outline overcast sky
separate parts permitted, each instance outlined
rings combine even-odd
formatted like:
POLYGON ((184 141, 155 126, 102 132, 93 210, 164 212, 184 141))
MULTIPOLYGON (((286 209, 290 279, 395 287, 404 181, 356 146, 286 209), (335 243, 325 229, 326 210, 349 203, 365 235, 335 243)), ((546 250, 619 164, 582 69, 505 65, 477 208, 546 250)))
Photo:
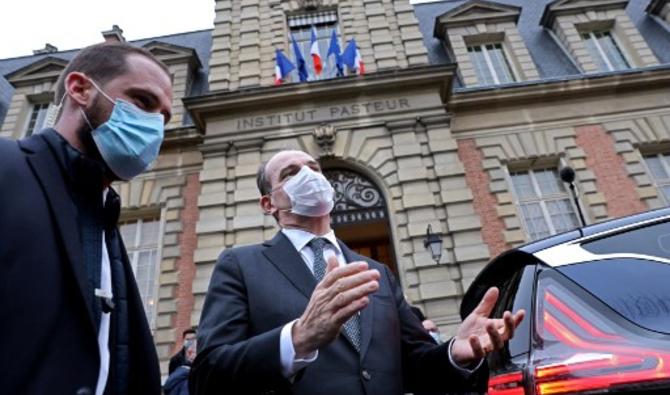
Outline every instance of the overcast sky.
MULTIPOLYGON (((176 33, 213 28, 215 0, 30 0, 3 0, 0 6, 0 58, 5 58, 31 55, 33 50, 44 48, 45 44, 49 43, 62 50, 79 48, 102 41, 101 31, 110 30, 115 23, 122 29, 127 40, 135 40, 176 33)), ((411 0, 412 4, 433 0, 411 0)))
POLYGON ((4 58, 31 55, 33 50, 43 48, 47 42, 62 50, 75 49, 102 41, 101 31, 110 30, 115 23, 122 29, 127 40, 132 40, 183 32, 212 28, 214 19, 214 0, 25 0, 3 0, 0 6, 0 58, 4 58))

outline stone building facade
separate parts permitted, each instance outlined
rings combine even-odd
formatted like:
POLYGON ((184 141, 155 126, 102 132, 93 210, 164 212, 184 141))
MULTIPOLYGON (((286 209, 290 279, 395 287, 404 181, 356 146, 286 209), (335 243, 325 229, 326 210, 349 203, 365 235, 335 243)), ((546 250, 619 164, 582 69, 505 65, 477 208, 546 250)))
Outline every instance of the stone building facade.
MULTIPOLYGON (((175 109, 158 162, 138 179, 117 185, 124 204, 122 224, 142 227, 143 220, 156 222, 155 262, 147 290, 151 322, 163 367, 180 344, 182 330, 197 324, 213 266, 222 249, 270 239, 277 230, 273 217, 261 215, 255 181, 257 167, 281 149, 298 148, 318 158, 338 193, 333 222, 336 234, 353 248, 388 264, 396 273, 408 298, 449 334, 459 322, 458 307, 464 291, 489 259, 515 245, 578 226, 576 207, 557 175, 561 166, 573 166, 587 224, 666 205, 670 200, 670 7, 665 0, 452 0, 413 5, 398 0, 217 0, 214 29, 132 42, 151 50, 168 64, 175 84, 175 109), (313 24, 325 38, 334 29, 342 46, 355 37, 366 67, 366 74, 333 78, 331 61, 323 76, 313 76, 309 82, 274 85, 274 50, 283 49, 292 60, 290 34, 298 37, 313 24), (442 254, 437 265, 424 243, 428 226, 442 238, 442 254)), ((29 57, 0 60, 0 136, 19 139, 52 119, 53 82, 73 54, 48 47, 29 57)), ((119 28, 104 33, 106 39, 124 39, 119 28)))

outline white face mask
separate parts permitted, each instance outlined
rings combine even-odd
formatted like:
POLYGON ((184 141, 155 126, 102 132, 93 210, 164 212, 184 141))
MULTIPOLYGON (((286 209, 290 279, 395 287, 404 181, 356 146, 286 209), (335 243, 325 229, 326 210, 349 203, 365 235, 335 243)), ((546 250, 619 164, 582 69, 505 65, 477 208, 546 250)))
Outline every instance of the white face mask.
POLYGON ((318 217, 326 215, 334 208, 334 190, 328 180, 320 173, 313 171, 309 166, 303 166, 299 172, 283 184, 282 188, 289 198, 291 202, 291 212, 295 214, 311 217, 318 217))

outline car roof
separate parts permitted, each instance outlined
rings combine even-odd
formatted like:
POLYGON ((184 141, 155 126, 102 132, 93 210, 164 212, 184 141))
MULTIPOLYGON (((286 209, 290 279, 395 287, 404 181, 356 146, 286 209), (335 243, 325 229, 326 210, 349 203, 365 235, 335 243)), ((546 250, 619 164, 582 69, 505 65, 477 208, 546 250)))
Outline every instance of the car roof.
POLYGON ((508 250, 494 258, 489 263, 477 276, 468 288, 461 303, 460 314, 463 319, 475 308, 488 288, 493 285, 500 279, 526 265, 536 263, 535 253, 560 244, 614 230, 631 226, 637 223, 645 222, 659 218, 670 216, 670 207, 667 207, 606 221, 545 238, 508 250))

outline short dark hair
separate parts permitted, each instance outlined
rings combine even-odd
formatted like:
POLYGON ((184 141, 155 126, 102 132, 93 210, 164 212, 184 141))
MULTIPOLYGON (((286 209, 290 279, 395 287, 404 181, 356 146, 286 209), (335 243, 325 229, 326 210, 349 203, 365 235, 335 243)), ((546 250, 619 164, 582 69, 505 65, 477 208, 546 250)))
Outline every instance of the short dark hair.
POLYGON ((155 63, 170 77, 170 73, 166 65, 159 60, 150 52, 144 48, 134 46, 127 43, 116 42, 114 43, 101 43, 82 48, 69 63, 60 75, 56 84, 55 97, 56 102, 62 100, 65 90, 65 79, 68 74, 72 72, 81 72, 92 78, 99 84, 103 84, 127 72, 128 68, 127 60, 128 56, 134 54, 143 56, 151 60, 155 63))
POLYGON ((256 180, 258 189, 261 195, 261 196, 265 196, 271 192, 271 184, 267 177, 266 169, 267 161, 262 163, 257 170, 256 180))
POLYGON ((196 334, 197 330, 197 327, 194 326, 194 327, 189 328, 183 331, 182 336, 182 338, 184 338, 189 334, 196 334))

